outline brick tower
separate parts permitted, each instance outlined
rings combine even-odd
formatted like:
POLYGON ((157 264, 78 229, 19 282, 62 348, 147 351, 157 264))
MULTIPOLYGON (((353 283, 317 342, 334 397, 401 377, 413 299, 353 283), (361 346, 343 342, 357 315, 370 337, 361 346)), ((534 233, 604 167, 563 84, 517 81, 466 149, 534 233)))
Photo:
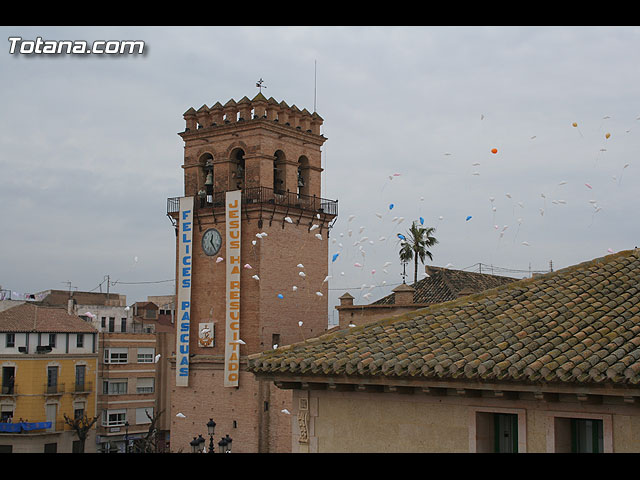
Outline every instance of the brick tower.
POLYGON ((184 197, 168 199, 168 213, 176 227, 176 327, 175 384, 172 390, 171 451, 190 451, 190 442, 200 434, 210 443, 206 423, 212 418, 216 423, 215 444, 226 434, 233 439, 233 452, 291 452, 291 416, 281 411, 290 408, 290 391, 275 388, 271 382, 258 381, 246 369, 246 356, 321 335, 328 327, 327 277, 328 267, 328 232, 337 215, 337 202, 321 198, 321 148, 326 139, 320 132, 322 117, 259 94, 254 97, 187 110, 184 114, 186 129, 179 134, 184 142, 184 197))

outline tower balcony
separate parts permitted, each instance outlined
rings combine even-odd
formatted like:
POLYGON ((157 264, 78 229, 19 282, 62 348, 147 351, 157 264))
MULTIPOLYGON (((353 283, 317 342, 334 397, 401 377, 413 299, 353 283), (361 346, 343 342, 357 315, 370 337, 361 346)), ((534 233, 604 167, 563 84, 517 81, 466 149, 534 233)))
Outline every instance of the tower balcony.
MULTIPOLYGON (((319 215, 323 218, 333 220, 338 214, 338 201, 326 199, 314 196, 303 195, 289 191, 283 192, 277 192, 267 187, 250 187, 242 190, 242 205, 243 211, 255 208, 265 213, 272 211, 285 212, 293 217, 297 213, 301 215, 306 214, 312 216, 319 215)), ((200 211, 218 213, 217 211, 224 212, 226 191, 219 191, 212 194, 194 198, 194 208, 196 212, 200 211)), ((179 197, 167 198, 167 216, 176 217, 179 211, 179 197)))

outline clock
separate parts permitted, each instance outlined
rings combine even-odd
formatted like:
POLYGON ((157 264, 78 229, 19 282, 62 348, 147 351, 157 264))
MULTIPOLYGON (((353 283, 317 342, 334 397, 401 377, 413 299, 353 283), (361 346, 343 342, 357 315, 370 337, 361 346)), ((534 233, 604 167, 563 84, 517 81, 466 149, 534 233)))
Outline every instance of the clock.
POLYGON ((217 254, 220 249, 222 243, 222 239, 221 235, 218 230, 213 228, 207 230, 204 234, 202 238, 202 246, 203 250, 206 255, 211 256, 217 254))

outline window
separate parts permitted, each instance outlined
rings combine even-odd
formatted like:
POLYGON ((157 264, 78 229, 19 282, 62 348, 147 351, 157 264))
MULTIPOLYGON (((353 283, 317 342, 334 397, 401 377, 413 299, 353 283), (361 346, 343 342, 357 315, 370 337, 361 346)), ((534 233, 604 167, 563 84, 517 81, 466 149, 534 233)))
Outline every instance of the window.
POLYGON ((57 443, 48 443, 44 445, 44 453, 57 453, 57 443))
POLYGON ((101 317, 101 328, 104 329, 106 328, 106 317, 101 317))
POLYGON ((116 380, 107 380, 103 381, 103 394, 113 395, 126 394, 127 392, 127 379, 118 379, 116 380))
POLYGON ((15 347, 15 334, 13 333, 7 333, 6 336, 6 346, 7 348, 11 348, 15 347))
POLYGON ((128 348, 124 347, 114 348, 105 349, 104 356, 104 364, 120 364, 128 362, 128 348))
POLYGON ((124 426, 126 419, 126 410, 108 410, 104 411, 103 416, 103 426, 109 427, 120 426, 124 426))
POLYGON ((76 377, 75 379, 76 391, 82 391, 84 390, 86 370, 86 366, 84 365, 76 365, 76 377))
POLYGON ((124 333, 127 331, 127 318, 125 317, 126 318, 121 318, 121 332, 124 333))
POLYGON ((109 317, 109 327, 108 331, 111 332, 115 332, 115 317, 109 317))
POLYGON ((138 378, 137 383, 136 392, 139 394, 143 394, 154 393, 154 378, 138 378))
POLYGON ((138 348, 137 353, 137 359, 138 363, 153 363, 155 350, 154 348, 138 348))
POLYGON ((49 341, 48 345, 52 348, 55 348, 56 344, 56 334, 52 333, 50 333, 49 336, 49 341))
POLYGON ((79 334, 76 335, 76 347, 78 348, 82 348, 84 343, 84 334, 77 333, 79 334))
POLYGON ((517 415, 513 414, 494 414, 494 453, 518 453, 518 428, 517 415))
POLYGON ((58 367, 56 366, 51 366, 47 367, 47 387, 50 389, 54 389, 54 391, 57 386, 58 382, 58 367))
POLYGON ((145 407, 141 408, 136 408, 136 424, 140 425, 141 424, 147 424, 151 423, 151 419, 149 417, 153 418, 154 412, 153 407, 145 407))
POLYGON ((549 412, 547 439, 547 452, 564 453, 613 453, 612 416, 608 414, 582 413, 574 412, 568 415, 564 412, 549 412))
POLYGON ((572 453, 603 453, 603 424, 602 420, 586 419, 579 419, 571 418, 572 453))
POLYGON ((472 409, 470 422, 470 451, 478 453, 517 453, 526 451, 526 414, 524 410, 496 409, 492 411, 480 411, 472 409))

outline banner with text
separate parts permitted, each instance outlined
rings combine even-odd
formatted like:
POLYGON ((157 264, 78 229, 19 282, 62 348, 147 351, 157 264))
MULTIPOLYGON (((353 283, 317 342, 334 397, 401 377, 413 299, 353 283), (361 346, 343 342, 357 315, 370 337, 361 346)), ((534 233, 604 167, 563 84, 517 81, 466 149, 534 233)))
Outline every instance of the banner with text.
POLYGON ((241 190, 226 192, 226 320, 224 382, 224 387, 237 387, 239 378, 240 356, 240 335, 240 289, 241 257, 241 190))
POLYGON ((189 368, 189 350, 190 316, 193 248, 192 243, 193 208, 193 197, 181 197, 180 202, 178 225, 178 271, 177 302, 176 306, 177 310, 178 326, 176 338, 176 386, 188 386, 189 368))

